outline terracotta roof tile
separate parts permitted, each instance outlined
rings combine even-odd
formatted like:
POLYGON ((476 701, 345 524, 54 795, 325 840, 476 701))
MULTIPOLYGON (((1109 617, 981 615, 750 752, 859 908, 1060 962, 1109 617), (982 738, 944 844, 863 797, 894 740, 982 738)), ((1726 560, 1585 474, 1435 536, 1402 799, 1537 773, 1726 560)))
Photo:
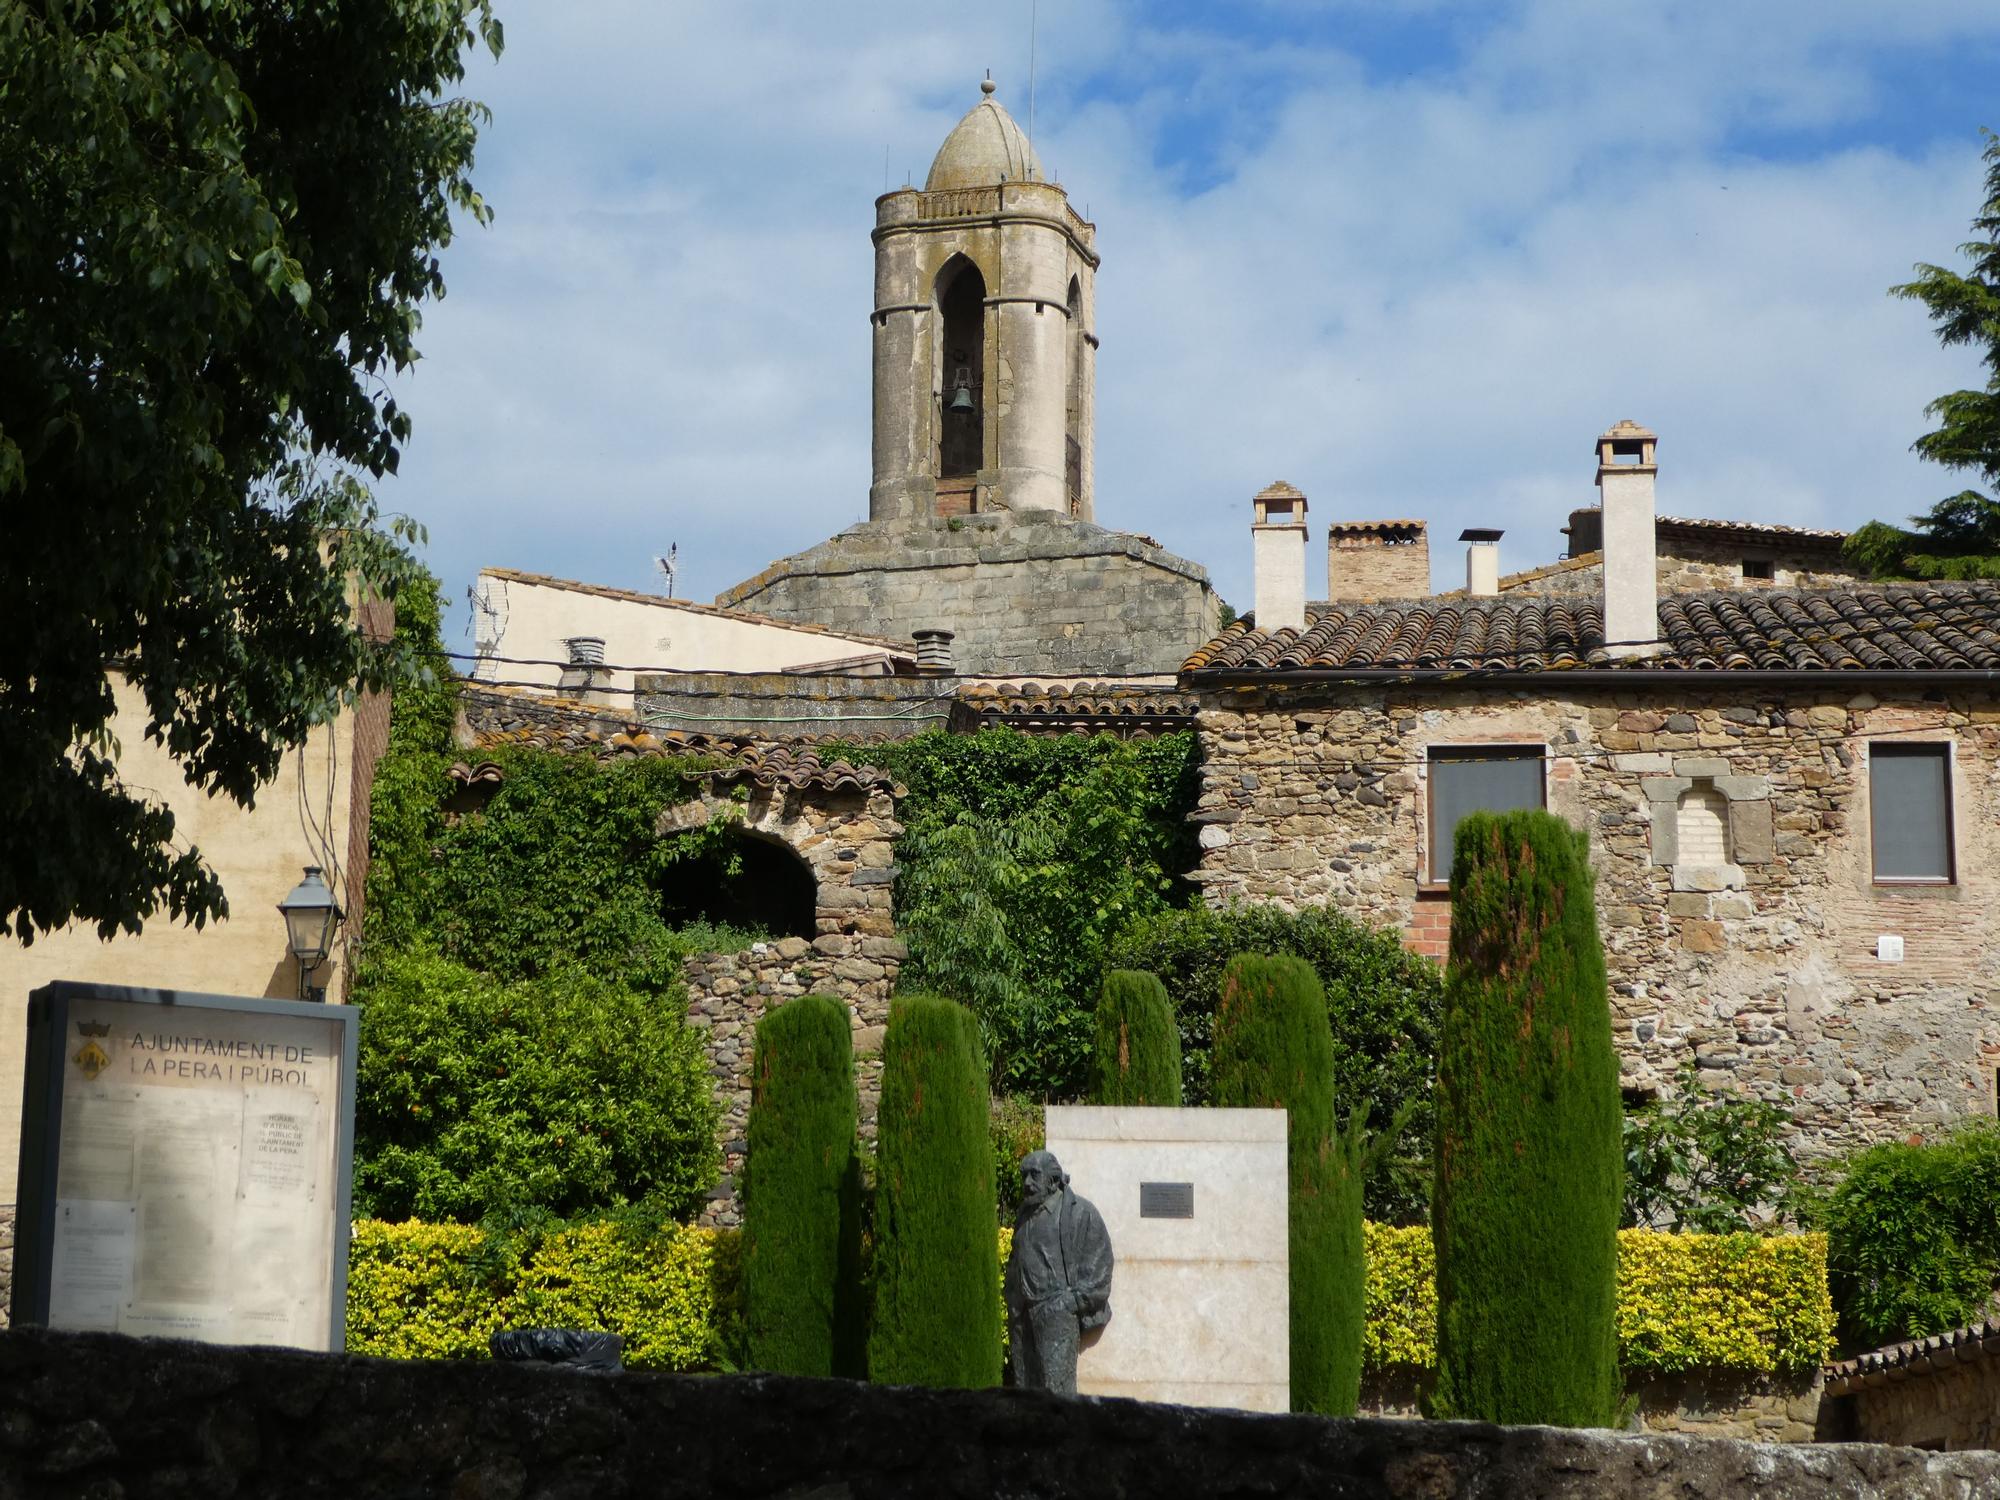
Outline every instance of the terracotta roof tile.
POLYGON ((1197 699, 1175 687, 1111 682, 1085 682, 1072 684, 1002 683, 965 684, 959 689, 959 699, 985 725, 1008 725, 1029 730, 1108 728, 1121 731, 1170 729, 1192 725, 1197 711, 1197 699))
POLYGON ((1578 670, 1943 671, 2000 670, 2000 582, 1978 581, 1901 584, 1860 583, 1824 589, 1714 591, 1668 595, 1658 601, 1659 637, 1667 649, 1651 657, 1619 660, 1606 653, 1601 603, 1594 597, 1554 595, 1448 596, 1375 603, 1334 602, 1320 608, 1305 630, 1262 631, 1239 622, 1189 657, 1182 671, 1270 672, 1297 670, 1485 670, 1523 672, 1578 670))

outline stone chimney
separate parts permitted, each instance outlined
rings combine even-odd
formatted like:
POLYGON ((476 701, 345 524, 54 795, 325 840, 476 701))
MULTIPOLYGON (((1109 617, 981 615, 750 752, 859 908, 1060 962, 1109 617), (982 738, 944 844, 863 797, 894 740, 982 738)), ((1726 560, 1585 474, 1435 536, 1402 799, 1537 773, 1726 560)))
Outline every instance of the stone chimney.
POLYGON ((1430 593, 1430 566, 1426 523, 1419 520, 1382 520, 1331 523, 1327 530, 1329 600, 1366 600, 1427 597, 1430 593))
POLYGON ((1466 566, 1466 593, 1473 597, 1492 597, 1499 593, 1498 543, 1504 532, 1498 529, 1469 528, 1461 532, 1460 540, 1467 543, 1466 566))
POLYGON ((1596 484, 1601 491, 1601 532, 1604 622, 1608 653, 1618 659, 1658 654, 1657 578, 1655 516, 1656 435, 1626 418, 1598 438, 1596 484))
POLYGON ((1285 481, 1277 481, 1254 496, 1253 551, 1255 623, 1259 629, 1274 632, 1283 629, 1305 629, 1306 496, 1285 481))

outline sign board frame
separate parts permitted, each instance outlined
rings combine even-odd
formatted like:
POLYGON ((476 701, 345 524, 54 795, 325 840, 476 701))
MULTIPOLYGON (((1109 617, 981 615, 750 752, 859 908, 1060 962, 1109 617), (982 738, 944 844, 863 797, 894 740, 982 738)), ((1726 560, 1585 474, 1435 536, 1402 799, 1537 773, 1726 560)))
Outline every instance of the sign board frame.
POLYGON ((331 1202, 333 1239, 328 1270, 327 1350, 338 1353, 344 1347, 346 1290, 352 1206, 352 1168, 359 1014, 352 1006, 267 999, 59 980, 29 994, 11 1315, 15 1325, 48 1326, 54 1281, 67 1048, 75 1002, 106 1002, 245 1017, 267 1017, 333 1026, 338 1035, 339 1070, 334 1102, 331 1202))

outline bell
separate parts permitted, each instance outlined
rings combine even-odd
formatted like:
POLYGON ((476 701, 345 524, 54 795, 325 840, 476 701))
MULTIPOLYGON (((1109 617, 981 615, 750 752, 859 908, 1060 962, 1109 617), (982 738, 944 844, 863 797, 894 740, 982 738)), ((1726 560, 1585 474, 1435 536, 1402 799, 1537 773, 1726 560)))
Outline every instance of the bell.
POLYGON ((969 385, 961 383, 956 386, 947 405, 947 410, 954 413, 971 413, 974 409, 974 399, 969 385))

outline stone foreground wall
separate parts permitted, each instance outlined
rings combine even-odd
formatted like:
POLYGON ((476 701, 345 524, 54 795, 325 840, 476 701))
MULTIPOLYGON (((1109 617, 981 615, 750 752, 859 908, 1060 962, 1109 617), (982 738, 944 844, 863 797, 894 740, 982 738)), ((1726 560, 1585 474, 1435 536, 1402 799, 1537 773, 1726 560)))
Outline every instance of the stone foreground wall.
POLYGON ((2000 1492, 2000 1456, 1864 1446, 1776 1447, 1730 1441, 1484 1426, 1243 1414, 1009 1391, 925 1391, 774 1377, 579 1376, 489 1363, 405 1363, 93 1335, 0 1334, 0 1492, 26 1499, 171 1495, 512 1500, 531 1495, 611 1500, 672 1495, 810 1500, 987 1500, 991 1497, 1308 1495, 1396 1500, 1600 1500, 1954 1500, 2000 1492))
POLYGON ((717 598, 717 605, 753 610, 779 619, 819 623, 831 629, 907 637, 918 629, 952 629, 956 671, 976 675, 1110 676, 1170 673, 1219 630, 1219 602, 1203 569, 1135 536, 1047 514, 996 514, 888 525, 862 524, 802 553, 780 560, 717 598))
MULTIPOLYGON (((1829 1435, 1821 1427, 1823 1383, 1819 1369, 1803 1374, 1758 1375, 1705 1369, 1675 1374, 1626 1371, 1637 1429, 1647 1433, 1747 1440, 1763 1443, 1804 1443, 1829 1435)), ((1405 1366, 1365 1374, 1358 1409, 1363 1417, 1409 1420, 1419 1417, 1422 1389, 1429 1373, 1405 1366)), ((1869 1441, 1907 1442, 1915 1439, 1885 1432, 1858 1433, 1869 1441)))
POLYGON ((1709 1087, 1748 1093, 1788 1108, 1800 1128, 1794 1147, 1813 1157, 1992 1110, 1995 1067, 2000 1064, 2000 703, 1972 695, 1894 703, 1830 682, 1822 694, 1746 694, 1721 683, 1704 692, 1667 686, 1562 698, 1456 690, 1356 689, 1211 695, 1201 714, 1200 881, 1210 901, 1268 900, 1291 906, 1330 901, 1357 919, 1402 930, 1416 949, 1441 955, 1450 917, 1444 889, 1425 868, 1427 753, 1431 746, 1484 743, 1545 745, 1548 807, 1590 834, 1616 1038, 1628 1087, 1656 1088, 1691 1060, 1709 1087), (1877 886, 1872 881, 1866 745, 1874 739, 1952 741, 1958 883, 1940 887, 1877 886), (1721 867, 1678 860, 1675 797, 1705 778, 1727 805, 1728 859, 1721 867), (1876 956, 1880 934, 1904 938, 1900 962, 1876 956))

